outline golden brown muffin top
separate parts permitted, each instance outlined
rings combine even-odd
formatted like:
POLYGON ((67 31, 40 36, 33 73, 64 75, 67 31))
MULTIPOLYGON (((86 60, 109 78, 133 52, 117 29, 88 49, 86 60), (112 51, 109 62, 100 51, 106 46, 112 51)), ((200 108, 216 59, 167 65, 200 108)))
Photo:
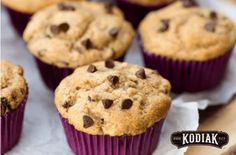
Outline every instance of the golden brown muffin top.
POLYGON ((1 60, 1 71, 0 73, 1 81, 0 85, 1 89, 1 116, 12 110, 16 109, 24 99, 26 94, 26 82, 23 76, 23 70, 20 66, 13 64, 8 61, 4 60, 1 60))
POLYGON ((164 56, 175 59, 186 60, 193 60, 202 61, 214 58, 222 55, 232 49, 235 44, 236 40, 236 29, 234 23, 229 19, 220 13, 213 11, 208 10, 208 9, 192 5, 191 3, 186 3, 186 0, 182 2, 177 2, 161 10, 149 13, 141 23, 139 29, 140 36, 145 50, 154 54, 164 56))
POLYGON ((85 132, 94 135, 108 135, 112 136, 133 135, 141 134, 146 131, 146 129, 150 127, 165 117, 169 109, 171 100, 169 95, 170 89, 170 85, 168 81, 163 78, 156 72, 150 69, 140 67, 135 65, 108 60, 77 68, 73 74, 65 78, 56 89, 55 94, 55 104, 60 114, 79 131, 85 132))
POLYGON ((32 54, 41 60, 46 63, 55 65, 62 68, 75 68, 79 66, 89 64, 93 62, 110 59, 117 59, 124 55, 131 44, 134 36, 134 32, 130 24, 124 20, 123 15, 117 7, 107 4, 92 2, 66 2, 46 8, 35 14, 24 32, 24 39, 27 43, 29 49, 32 54))

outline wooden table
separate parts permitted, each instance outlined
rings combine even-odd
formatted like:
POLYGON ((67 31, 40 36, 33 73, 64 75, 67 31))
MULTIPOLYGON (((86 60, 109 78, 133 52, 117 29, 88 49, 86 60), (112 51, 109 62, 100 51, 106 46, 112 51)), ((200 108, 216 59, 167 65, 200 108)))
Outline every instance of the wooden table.
POLYGON ((230 102, 229 104, 222 106, 209 107, 209 108, 205 110, 200 112, 200 125, 198 129, 199 131, 202 130, 217 130, 227 132, 229 135, 229 144, 224 147, 221 149, 216 148, 207 146, 193 146, 189 147, 189 148, 185 154, 186 155, 221 155, 221 154, 229 149, 229 147, 236 143, 236 95, 230 102))

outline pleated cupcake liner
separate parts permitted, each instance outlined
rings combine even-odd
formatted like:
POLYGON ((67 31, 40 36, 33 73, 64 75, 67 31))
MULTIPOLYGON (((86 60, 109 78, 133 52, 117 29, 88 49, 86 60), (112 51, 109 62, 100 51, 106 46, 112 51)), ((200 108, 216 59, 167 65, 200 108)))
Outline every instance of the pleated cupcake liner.
POLYGON ((11 23, 15 29, 17 33, 18 33, 21 37, 28 23, 29 22, 32 15, 33 14, 22 13, 14 10, 8 7, 5 7, 9 15, 11 23))
POLYGON ((114 137, 106 135, 92 135, 82 132, 76 130, 73 126, 68 123, 67 119, 64 118, 59 114, 69 146, 75 154, 76 155, 151 155, 154 151, 156 148, 158 144, 161 132, 162 127, 164 122, 164 119, 163 119, 156 123, 151 127, 147 129, 145 133, 133 136, 116 136, 114 137))
POLYGON ((64 79, 64 78, 72 73, 73 73, 74 69, 68 68, 60 68, 56 66, 48 64, 45 63, 35 57, 35 60, 37 64, 37 66, 40 72, 41 77, 47 87, 52 90, 55 90, 57 86, 58 86, 62 79, 64 79))
POLYGON ((127 0, 116 0, 116 2, 119 8, 123 11, 125 16, 127 20, 131 22, 134 28, 137 28, 140 22, 145 16, 145 15, 151 11, 157 10, 162 8, 170 4, 151 5, 147 6, 130 2, 127 0))
POLYGON ((18 108, 13 111, 11 111, 2 116, 1 117, 1 155, 2 155, 8 151, 17 144, 20 138, 21 133, 22 129, 23 122, 24 116, 25 107, 28 97, 28 87, 27 90, 24 100, 20 104, 18 108))
POLYGON ((212 59, 204 61, 193 61, 177 60, 158 55, 151 52, 146 51, 143 47, 141 42, 141 47, 144 60, 146 67, 156 70, 165 78, 169 80, 172 86, 172 91, 179 93, 186 91, 187 92, 197 92, 210 89, 216 87, 220 83, 224 76, 231 54, 233 50, 232 49, 226 52, 222 55, 212 59))
MULTIPOLYGON (((58 86, 62 79, 63 79, 67 76, 73 73, 74 69, 70 68, 60 68, 54 65, 47 64, 35 57, 34 57, 42 79, 48 88, 52 90, 55 90, 57 86, 58 86)), ((122 61, 124 60, 124 56, 123 56, 119 58, 118 57, 117 61, 122 61)))

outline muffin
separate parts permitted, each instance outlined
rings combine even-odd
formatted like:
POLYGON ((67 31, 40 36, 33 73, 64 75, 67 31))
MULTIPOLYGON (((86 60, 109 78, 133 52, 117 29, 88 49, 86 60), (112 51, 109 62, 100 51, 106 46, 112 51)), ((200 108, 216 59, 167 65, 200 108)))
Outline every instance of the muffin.
POLYGON ((119 7, 123 11, 125 15, 127 20, 131 22, 134 28, 137 28, 139 24, 139 23, 145 16, 148 12, 155 10, 157 10, 164 7, 168 5, 174 1, 176 0, 116 0, 116 2, 119 7))
POLYGON ((76 67, 89 64, 96 61, 114 59, 122 61, 127 50, 132 42, 134 34, 133 30, 130 24, 124 20, 123 16, 120 10, 113 6, 107 4, 92 2, 65 2, 58 5, 54 5, 40 11, 33 16, 24 33, 24 39, 28 45, 29 51, 32 53, 36 60, 43 79, 49 88, 55 89, 62 79, 73 71, 76 67))
POLYGON ((195 92, 209 89, 217 85, 222 79, 228 63, 231 53, 236 41, 236 28, 232 21, 220 13, 208 10, 208 9, 192 5, 187 5, 182 2, 177 2, 161 10, 149 13, 141 23, 139 28, 140 42, 146 66, 159 71, 159 73, 170 81, 173 89, 176 92, 182 92, 184 91, 195 92))
POLYGON ((169 96, 170 88, 169 82, 161 77, 158 73, 152 70, 129 64, 115 61, 103 61, 80 67, 74 71, 74 73, 62 80, 55 92, 55 103, 60 116, 69 145, 75 154, 84 155, 91 155, 95 154, 102 155, 150 155, 155 149, 158 143, 163 123, 169 109, 171 100, 169 96))
MULTIPOLYGON (((47 6, 57 3, 65 1, 66 0, 3 0, 1 1, 6 8, 8 12, 12 24, 20 35, 22 34, 30 18, 34 13, 47 6)), ((81 1, 83 0, 78 0, 81 1)))
POLYGON ((25 80, 23 76, 23 70, 21 67, 4 60, 1 60, 1 70, 0 74, 1 80, 1 89, 0 94, 1 92, 1 154, 3 154, 12 148, 18 141, 20 137, 21 133, 24 114, 25 105, 26 103, 28 90, 27 89, 27 85, 25 80))

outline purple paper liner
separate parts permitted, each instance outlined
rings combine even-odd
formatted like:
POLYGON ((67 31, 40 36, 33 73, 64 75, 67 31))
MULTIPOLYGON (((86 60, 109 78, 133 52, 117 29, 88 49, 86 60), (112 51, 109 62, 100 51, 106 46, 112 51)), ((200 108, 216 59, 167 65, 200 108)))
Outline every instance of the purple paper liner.
POLYGON ((82 132, 76 130, 73 126, 68 123, 67 119, 63 118, 59 113, 64 130, 67 140, 67 141, 73 152, 77 155, 151 155, 154 151, 158 144, 161 132, 162 127, 164 122, 164 119, 163 119, 156 123, 151 127, 147 129, 145 133, 133 136, 119 136, 97 135, 92 135, 82 132))
POLYGON ((22 13, 14 10, 8 7, 5 7, 9 15, 10 19, 11 22, 17 33, 18 33, 21 37, 23 33, 32 15, 33 14, 22 13))
MULTIPOLYGON (((58 86, 62 79, 64 79, 64 78, 72 73, 73 73, 74 69, 70 68, 60 68, 56 66, 45 63, 38 59, 39 58, 34 57, 37 64, 38 68, 40 72, 41 77, 48 88, 52 90, 55 90, 57 86, 58 86)), ((121 57, 115 60, 119 61, 123 61, 124 60, 124 56, 121 57)))
POLYGON ((186 91, 189 92, 196 92, 205 90, 213 88, 219 84, 223 78, 232 52, 232 49, 222 55, 212 59, 204 61, 194 61, 176 60, 162 56, 154 54, 150 52, 145 51, 145 50, 141 43, 140 43, 145 64, 148 67, 157 70, 162 76, 170 81, 172 87, 172 91, 179 93, 186 91))
POLYGON ((57 86, 58 86, 62 79, 63 79, 67 76, 71 74, 74 70, 70 68, 60 68, 56 66, 48 64, 45 63, 35 57, 35 60, 37 64, 42 79, 48 88, 52 90, 55 90, 57 86))
POLYGON ((16 109, 13 111, 11 111, 2 116, 1 117, 1 155, 2 155, 8 151, 14 146, 16 145, 19 140, 21 134, 22 128, 23 123, 25 106, 27 101, 28 95, 28 88, 24 99, 17 109, 16 109))
POLYGON ((130 2, 127 0, 116 0, 116 2, 118 6, 124 13, 127 20, 131 22, 134 28, 137 28, 140 22, 145 16, 145 15, 151 11, 160 9, 168 5, 170 4, 167 4, 153 5, 147 6, 135 3, 130 2))

